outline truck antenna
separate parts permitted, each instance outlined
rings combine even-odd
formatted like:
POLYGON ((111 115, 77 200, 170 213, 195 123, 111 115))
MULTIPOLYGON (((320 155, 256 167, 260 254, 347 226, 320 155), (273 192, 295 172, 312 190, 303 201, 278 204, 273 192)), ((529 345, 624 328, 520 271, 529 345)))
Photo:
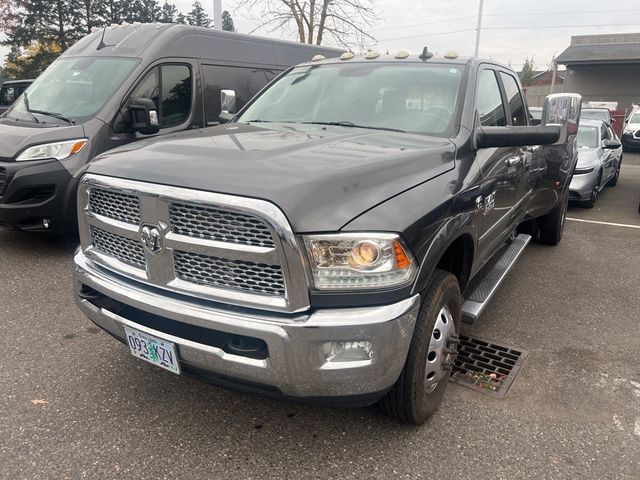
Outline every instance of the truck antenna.
POLYGON ((422 61, 426 61, 433 57, 435 55, 431 52, 429 52, 428 47, 425 46, 422 53, 419 56, 419 57, 422 61))

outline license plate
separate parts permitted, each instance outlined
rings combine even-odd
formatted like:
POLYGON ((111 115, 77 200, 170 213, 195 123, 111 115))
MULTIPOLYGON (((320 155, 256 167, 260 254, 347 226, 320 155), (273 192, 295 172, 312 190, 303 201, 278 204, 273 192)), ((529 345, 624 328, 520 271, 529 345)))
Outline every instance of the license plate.
POLYGON ((127 327, 124 327, 126 338, 132 355, 148 362, 177 374, 181 373, 175 345, 172 343, 127 327))

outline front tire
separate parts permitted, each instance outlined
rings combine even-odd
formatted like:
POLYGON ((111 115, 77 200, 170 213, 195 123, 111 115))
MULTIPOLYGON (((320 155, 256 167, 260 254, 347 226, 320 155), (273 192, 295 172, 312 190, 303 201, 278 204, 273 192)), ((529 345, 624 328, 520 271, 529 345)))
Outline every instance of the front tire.
POLYGON ((455 276, 443 270, 436 270, 429 287, 424 291, 410 347, 405 365, 395 385, 381 401, 382 408, 389 415, 405 423, 419 425, 425 423, 437 410, 440 405, 449 380, 449 376, 457 352, 458 334, 460 326, 462 300, 458 282, 455 276))
POLYGON ((595 205, 600 189, 600 185, 602 178, 602 173, 601 171, 598 175, 596 180, 593 186, 592 191, 590 197, 585 203, 586 208, 593 208, 595 205))
POLYGON ((568 206, 569 196, 569 191, 567 189, 558 205, 550 212, 544 216, 540 218, 539 225, 539 238, 542 243, 553 246, 558 244, 562 238, 564 227, 566 220, 566 214, 568 206))

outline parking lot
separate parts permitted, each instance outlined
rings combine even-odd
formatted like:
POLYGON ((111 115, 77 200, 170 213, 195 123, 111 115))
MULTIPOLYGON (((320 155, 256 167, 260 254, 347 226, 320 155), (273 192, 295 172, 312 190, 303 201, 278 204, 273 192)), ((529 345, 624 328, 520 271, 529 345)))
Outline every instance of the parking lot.
POLYGON ((640 478, 640 222, 640 155, 626 154, 618 187, 605 189, 593 210, 570 206, 564 239, 556 249, 536 244, 529 247, 480 321, 463 332, 531 352, 508 397, 502 401, 452 383, 439 413, 423 428, 404 426, 384 417, 377 409, 337 409, 273 401, 220 389, 194 379, 174 375, 132 358, 127 349, 96 328, 74 307, 71 288, 72 242, 5 231, 0 232, 0 325, 0 477, 9 479, 64 478, 477 478, 640 478))

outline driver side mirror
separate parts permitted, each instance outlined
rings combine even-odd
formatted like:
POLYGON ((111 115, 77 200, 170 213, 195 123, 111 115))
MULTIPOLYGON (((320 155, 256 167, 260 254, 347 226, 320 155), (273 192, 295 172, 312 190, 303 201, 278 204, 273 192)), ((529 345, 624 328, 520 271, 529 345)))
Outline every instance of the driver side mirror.
POLYGON ((150 135, 158 133, 160 129, 159 118, 157 108, 153 100, 146 98, 133 98, 128 107, 128 109, 131 113, 133 130, 144 135, 150 135))
POLYGON ((603 143, 603 148, 606 149, 611 150, 615 150, 621 147, 623 145, 618 140, 612 139, 608 139, 610 140, 604 140, 603 143))
POLYGON ((582 98, 580 94, 553 94, 546 97, 543 108, 541 125, 546 126, 560 126, 561 133, 557 143, 561 144, 566 143, 569 137, 577 134, 580 117, 582 98))
POLYGON ((235 116, 236 110, 236 94, 235 90, 223 89, 221 92, 221 106, 220 104, 221 112, 219 115, 219 121, 221 124, 228 123, 235 116))

